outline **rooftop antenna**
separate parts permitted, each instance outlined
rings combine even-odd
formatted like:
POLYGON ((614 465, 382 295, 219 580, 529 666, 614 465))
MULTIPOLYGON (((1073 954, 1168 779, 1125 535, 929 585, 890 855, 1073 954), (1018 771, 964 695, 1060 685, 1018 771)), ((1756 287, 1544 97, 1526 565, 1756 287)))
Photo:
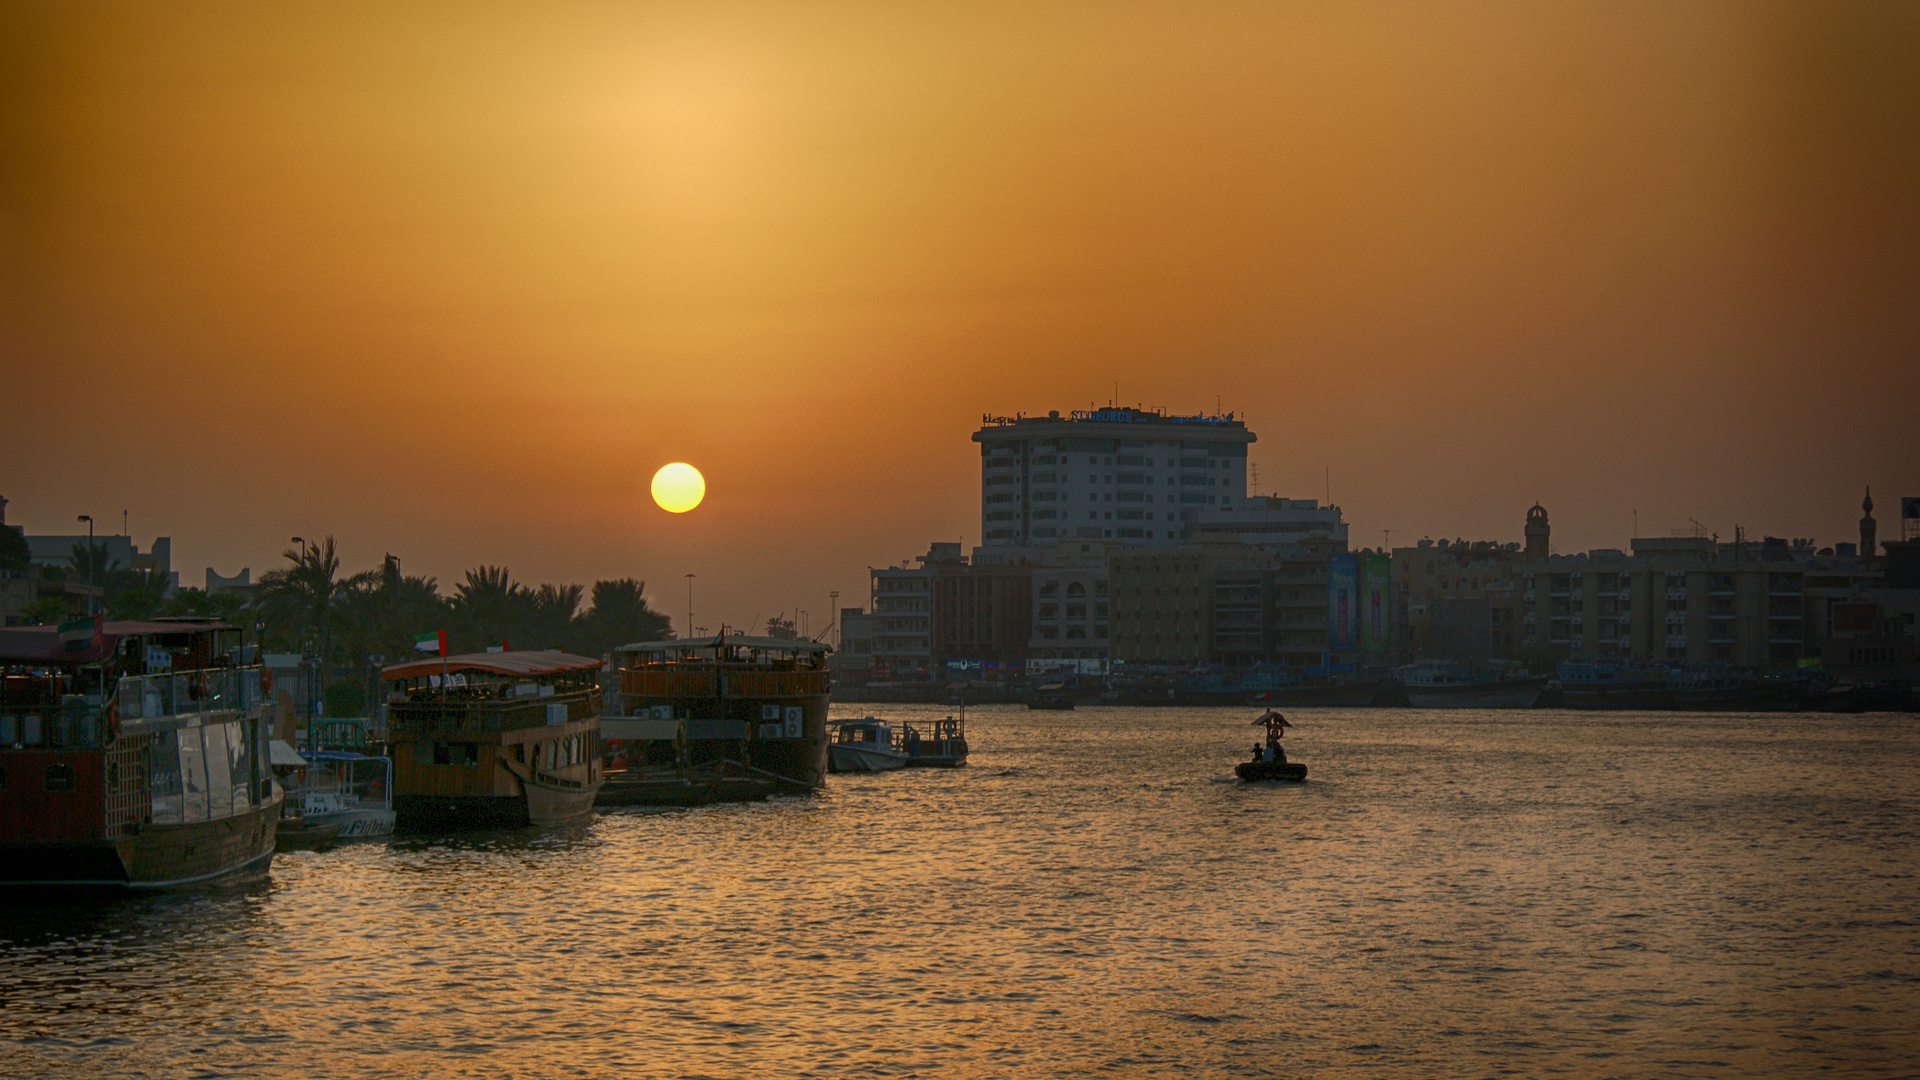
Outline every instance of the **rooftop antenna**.
POLYGON ((1391 551, 1391 529, 1383 529, 1384 538, 1383 545, 1383 550, 1387 551, 1391 551))

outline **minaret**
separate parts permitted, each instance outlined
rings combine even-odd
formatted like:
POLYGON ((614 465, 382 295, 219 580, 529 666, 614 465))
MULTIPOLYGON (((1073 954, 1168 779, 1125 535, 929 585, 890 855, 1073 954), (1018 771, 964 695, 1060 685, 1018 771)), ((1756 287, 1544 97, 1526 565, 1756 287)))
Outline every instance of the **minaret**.
POLYGON ((1549 545, 1550 529, 1547 512, 1544 507, 1536 503, 1528 512, 1524 531, 1525 539, 1525 554, 1528 560, 1534 562, 1545 562, 1549 555, 1549 545))
POLYGON ((1860 555, 1864 558, 1873 558, 1877 550, 1875 545, 1877 525, 1872 515, 1873 503, 1869 486, 1862 504, 1864 515, 1859 523, 1860 545, 1860 555))

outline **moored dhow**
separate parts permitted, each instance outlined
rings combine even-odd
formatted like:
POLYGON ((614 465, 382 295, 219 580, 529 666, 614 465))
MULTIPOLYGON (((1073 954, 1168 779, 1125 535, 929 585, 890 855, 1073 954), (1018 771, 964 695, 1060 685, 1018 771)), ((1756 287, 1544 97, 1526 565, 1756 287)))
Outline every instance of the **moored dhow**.
POLYGON ((607 721, 609 738, 622 738, 623 725, 643 721, 683 721, 685 736, 685 769, 690 773, 733 770, 776 783, 788 791, 813 791, 821 785, 828 768, 827 722, 829 675, 824 662, 828 646, 810 640, 722 635, 713 637, 630 644, 615 650, 607 721))
POLYGON ((569 824, 588 818, 603 780, 599 743, 598 660, 551 650, 464 654, 391 665, 381 675, 392 685, 386 714, 393 766, 393 807, 397 827, 418 829, 569 824))
POLYGON ((1395 670, 1412 707, 1430 709, 1529 709, 1535 706, 1546 687, 1547 679, 1510 671, 1482 671, 1443 661, 1424 661, 1395 670))
POLYGON ((238 628, 211 620, 114 621, 87 619, 68 626, 0 629, 0 883, 147 889, 191 884, 268 867, 285 794, 271 775, 268 760, 269 725, 261 707, 268 687, 262 667, 247 663, 238 628))

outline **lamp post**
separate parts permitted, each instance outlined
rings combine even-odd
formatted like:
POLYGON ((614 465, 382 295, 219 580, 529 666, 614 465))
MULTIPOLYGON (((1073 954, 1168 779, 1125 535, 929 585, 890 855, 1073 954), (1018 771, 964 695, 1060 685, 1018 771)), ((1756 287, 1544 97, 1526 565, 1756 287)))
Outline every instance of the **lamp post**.
POLYGON ((296 536, 291 538, 290 542, 301 544, 301 562, 304 566, 307 556, 307 542, 301 537, 296 536))
POLYGON ((86 522, 88 526, 88 562, 87 569, 89 590, 88 611, 89 616, 96 614, 96 600, 92 590, 95 585, 95 564, 98 560, 94 545, 94 521, 91 515, 78 515, 77 520, 86 522))
POLYGON ((689 640, 694 636, 693 615, 693 581, 696 575, 690 572, 685 575, 688 587, 688 610, 687 631, 689 640))

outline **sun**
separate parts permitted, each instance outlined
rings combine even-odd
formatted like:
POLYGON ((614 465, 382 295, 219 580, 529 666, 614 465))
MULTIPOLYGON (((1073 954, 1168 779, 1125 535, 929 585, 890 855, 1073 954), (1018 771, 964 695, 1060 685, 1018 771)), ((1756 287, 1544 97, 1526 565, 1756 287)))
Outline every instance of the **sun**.
POLYGON ((651 493, 654 500, 661 508, 674 513, 684 513, 697 507, 704 498, 706 487, 702 474, 690 464, 675 462, 664 466, 655 473, 651 485, 651 493))

